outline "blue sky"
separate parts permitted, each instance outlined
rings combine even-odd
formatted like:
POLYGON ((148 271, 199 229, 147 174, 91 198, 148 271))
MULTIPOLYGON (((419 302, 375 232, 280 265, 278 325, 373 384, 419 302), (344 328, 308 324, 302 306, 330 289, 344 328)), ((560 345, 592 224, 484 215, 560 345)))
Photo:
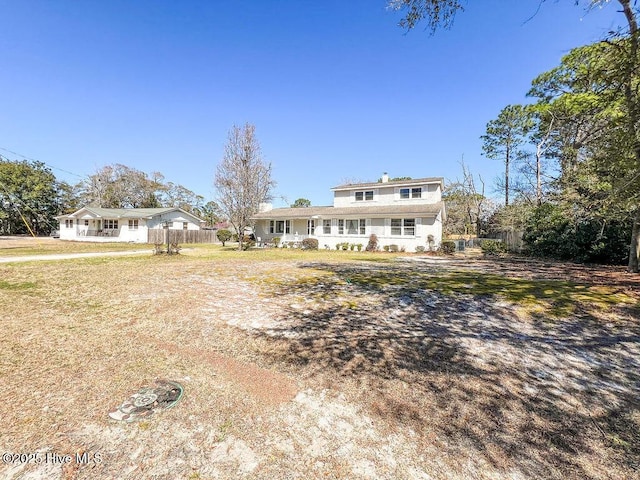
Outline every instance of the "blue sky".
POLYGON ((146 172, 156 171, 209 199, 214 198, 213 177, 231 126, 253 123, 266 160, 272 163, 277 197, 310 199, 315 206, 332 203, 331 188, 346 179, 375 180, 385 171, 392 176, 441 176, 452 180, 460 175, 460 159, 490 183, 502 170, 502 164, 481 157, 481 137, 487 124, 506 104, 527 102, 525 95, 534 76, 556 66, 569 49, 597 40, 624 21, 614 2, 588 14, 572 0, 546 1, 537 12, 539 0, 470 0, 451 28, 431 36, 421 27, 407 33, 396 25, 400 15, 387 9, 385 0, 288 0, 132 1, 0 0, 0 65, 0 154, 12 159, 22 159, 11 151, 47 163, 59 179, 74 183, 106 164, 121 163, 146 172))

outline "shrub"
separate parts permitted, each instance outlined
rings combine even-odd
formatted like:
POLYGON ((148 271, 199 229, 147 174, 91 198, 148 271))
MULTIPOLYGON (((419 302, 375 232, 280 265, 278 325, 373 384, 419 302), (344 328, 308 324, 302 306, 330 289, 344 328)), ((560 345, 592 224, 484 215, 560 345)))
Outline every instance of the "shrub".
POLYGON ((306 238, 302 240, 302 244, 301 248, 304 250, 318 250, 319 243, 317 239, 313 238, 306 238))
POLYGON ((415 249, 417 253, 424 253, 425 251, 425 246, 419 245, 418 244, 415 249))
POLYGON ((361 252, 360 251, 362 250, 363 244, 356 244, 357 251, 361 252))
POLYGON ((403 244, 401 247, 400 245, 400 252, 406 252, 406 248, 403 244))
POLYGON ((500 241, 494 240, 484 240, 481 244, 481 249, 484 255, 491 256, 498 255, 506 251, 506 247, 504 243, 500 241))
POLYGON ((349 250, 353 251, 355 247, 355 244, 349 244, 349 250))
POLYGON ((280 242, 280 237, 274 237, 272 240, 273 244, 277 247, 280 242))
POLYGON ((394 244, 390 244, 392 245, 389 245, 389 251, 392 252, 398 252, 399 250, 398 245, 394 244))
POLYGON ((255 246, 256 243, 252 236, 246 235, 245 234, 242 238, 242 249, 246 251, 247 250, 252 247, 255 246))
POLYGON ((370 251, 370 252, 379 250, 378 249, 378 239, 376 235, 375 234, 371 234, 367 245, 366 247, 366 251, 370 251))
POLYGON ((543 204, 535 209, 528 219, 525 228, 523 239, 526 251, 531 255, 536 256, 558 258, 564 260, 610 264, 626 264, 628 260, 629 248, 628 249, 632 223, 628 216, 602 223, 596 220, 572 221, 566 214, 561 207, 551 204, 543 204))
POLYGON ((239 237, 237 233, 233 233, 232 235, 232 239, 234 242, 238 242, 239 241, 239 237))
POLYGON ((223 229, 222 229, 218 231, 216 235, 219 241, 221 241, 223 246, 225 246, 225 243, 231 239, 232 238, 232 234, 229 230, 223 229))
POLYGON ((440 247, 440 251, 445 254, 452 254, 454 253, 456 248, 455 246, 455 242, 453 241, 442 241, 440 247))
POLYGON ((385 245, 384 247, 383 245, 383 249, 385 252, 389 252, 390 248, 390 246, 389 245, 385 245))
POLYGON ((349 243, 348 242, 344 242, 340 245, 342 246, 342 250, 344 251, 348 250, 349 246, 349 243))

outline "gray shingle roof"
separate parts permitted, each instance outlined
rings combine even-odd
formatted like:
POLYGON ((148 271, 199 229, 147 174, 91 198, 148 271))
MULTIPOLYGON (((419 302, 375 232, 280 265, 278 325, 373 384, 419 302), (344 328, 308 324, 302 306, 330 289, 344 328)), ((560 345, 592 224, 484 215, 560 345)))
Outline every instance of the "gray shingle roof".
POLYGON ((292 208, 278 208, 256 214, 251 218, 258 219, 292 219, 296 218, 307 219, 315 216, 323 218, 355 216, 382 217, 387 217, 393 215, 437 216, 443 207, 443 201, 431 204, 410 204, 383 206, 337 207, 328 206, 320 207, 292 208))
POLYGON ((176 207, 154 208, 111 208, 89 207, 83 207, 75 212, 66 215, 56 216, 57 219, 73 218, 80 212, 86 211, 100 218, 115 219, 125 219, 148 218, 161 215, 175 211, 179 211, 199 221, 203 221, 194 215, 176 207))
POLYGON ((384 182, 373 182, 354 184, 345 184, 334 187, 330 190, 348 190, 360 188, 382 187, 387 186, 414 185, 432 183, 443 183, 444 181, 443 177, 428 177, 416 179, 384 182))

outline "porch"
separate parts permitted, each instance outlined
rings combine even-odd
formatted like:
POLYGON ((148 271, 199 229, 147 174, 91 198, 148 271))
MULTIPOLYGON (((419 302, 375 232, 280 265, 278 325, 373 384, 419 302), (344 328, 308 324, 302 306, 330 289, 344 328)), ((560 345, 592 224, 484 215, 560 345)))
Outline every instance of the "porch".
POLYGON ((76 236, 79 237, 119 237, 120 233, 120 229, 90 229, 78 228, 76 231, 76 236))

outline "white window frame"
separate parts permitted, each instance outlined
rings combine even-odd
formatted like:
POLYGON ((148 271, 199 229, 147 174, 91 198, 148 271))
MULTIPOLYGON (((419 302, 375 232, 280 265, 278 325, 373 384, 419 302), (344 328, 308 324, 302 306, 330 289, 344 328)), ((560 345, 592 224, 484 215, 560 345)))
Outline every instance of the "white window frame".
POLYGON ((338 235, 353 236, 365 236, 367 229, 367 219, 361 218, 350 218, 346 219, 337 219, 338 235), (355 233, 349 233, 349 226, 353 227, 353 223, 351 222, 355 222, 355 233))
POLYGON ((119 229, 119 223, 117 219, 107 219, 103 220, 103 228, 106 230, 115 230, 119 229))
POLYGON ((356 202, 367 201, 365 202, 373 201, 375 198, 375 191, 373 190, 361 190, 363 191, 358 191, 354 192, 354 199, 356 202), (358 195, 359 193, 362 198, 358 199, 358 195), (371 198, 366 198, 369 197, 371 198))
POLYGON ((316 229, 315 219, 311 219, 307 220, 307 234, 310 235, 315 235, 315 227, 316 229))
POLYGON ((139 226, 139 220, 137 219, 129 219, 128 222, 128 230, 132 231, 133 230, 138 230, 139 226))
POLYGON ((415 237, 417 232, 418 219, 414 217, 415 218, 393 218, 389 219, 390 232, 390 236, 397 236, 395 237, 406 236, 415 237))
POLYGON ((271 220, 269 230, 270 234, 290 234, 290 220, 271 220), (279 229, 281 226, 282 230, 279 229))
POLYGON ((331 219, 324 219, 323 222, 323 234, 326 235, 330 235, 331 233, 331 226, 332 224, 331 219))

